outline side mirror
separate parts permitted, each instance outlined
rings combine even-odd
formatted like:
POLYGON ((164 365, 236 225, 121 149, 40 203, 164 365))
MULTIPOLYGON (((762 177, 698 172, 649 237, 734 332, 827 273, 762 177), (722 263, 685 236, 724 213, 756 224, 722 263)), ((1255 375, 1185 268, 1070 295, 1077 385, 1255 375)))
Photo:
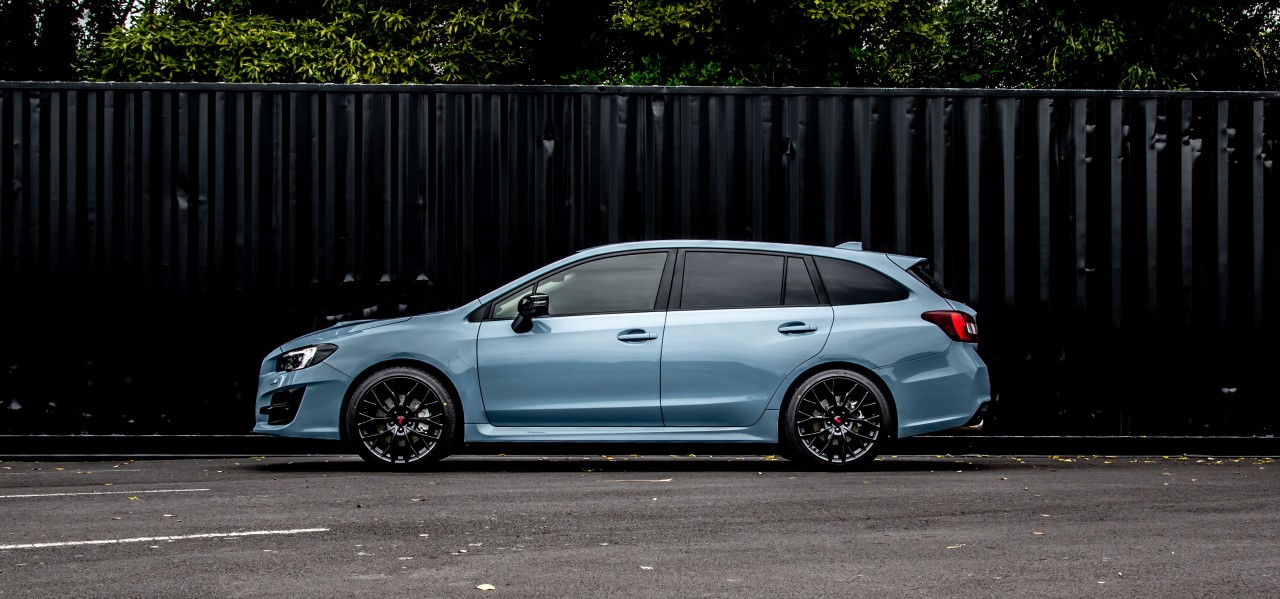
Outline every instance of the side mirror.
POLYGON ((532 319, 541 316, 547 316, 549 308, 549 295, 535 293, 523 297, 518 304, 518 312, 511 326, 513 331, 517 333, 525 333, 531 331, 533 324, 532 319))

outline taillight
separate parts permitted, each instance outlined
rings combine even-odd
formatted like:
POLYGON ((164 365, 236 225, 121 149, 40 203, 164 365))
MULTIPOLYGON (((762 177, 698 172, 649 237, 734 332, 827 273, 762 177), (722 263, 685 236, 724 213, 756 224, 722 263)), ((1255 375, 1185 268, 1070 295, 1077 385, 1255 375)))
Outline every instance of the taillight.
POLYGON ((957 311, 928 311, 920 316, 925 320, 935 324, 954 341, 976 343, 978 339, 978 331, 976 321, 972 316, 966 313, 957 311))

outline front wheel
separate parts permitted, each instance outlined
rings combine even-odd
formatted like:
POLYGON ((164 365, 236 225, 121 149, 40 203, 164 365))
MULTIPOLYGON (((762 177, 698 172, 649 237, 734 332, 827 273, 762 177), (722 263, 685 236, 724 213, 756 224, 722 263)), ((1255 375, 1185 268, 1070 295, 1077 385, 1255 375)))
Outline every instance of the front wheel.
POLYGON ((344 429, 348 438, 365 461, 376 466, 389 469, 412 469, 445 457, 452 441, 456 423, 454 398, 445 386, 431 374, 412 367, 391 367, 374 373, 363 381, 352 394, 344 413, 344 429))
POLYGON ((893 421, 885 396, 877 384, 864 375, 851 370, 835 369, 817 373, 806 379, 789 399, 784 416, 783 430, 788 458, 830 469, 854 469, 870 463, 891 434, 893 421))

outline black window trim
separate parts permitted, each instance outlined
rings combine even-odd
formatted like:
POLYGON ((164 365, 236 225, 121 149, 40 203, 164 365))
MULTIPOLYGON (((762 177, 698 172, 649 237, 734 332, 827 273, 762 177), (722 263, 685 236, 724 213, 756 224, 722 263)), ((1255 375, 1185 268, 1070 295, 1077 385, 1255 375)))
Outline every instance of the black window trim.
POLYGON ((826 292, 811 255, 764 250, 728 248, 680 248, 676 259, 675 270, 670 292, 669 311, 691 311, 775 308, 797 308, 829 305, 826 292), (685 257, 690 252, 756 254, 783 258, 783 273, 779 297, 781 302, 785 302, 786 276, 790 258, 794 257, 804 259, 808 273, 817 295, 818 303, 811 304, 788 305, 781 303, 772 305, 683 308, 683 281, 685 273, 685 257))
POLYGON ((630 255, 663 253, 667 255, 656 296, 654 309, 634 311, 587 312, 581 313, 548 315, 539 318, 552 318, 574 316, 664 311, 667 309, 675 264, 675 248, 649 248, 604 254, 577 261, 533 279, 523 281, 507 293, 486 303, 472 314, 481 314, 480 321, 510 321, 512 318, 493 318, 493 311, 495 306, 508 300, 522 292, 527 287, 536 287, 537 283, 570 269, 599 260, 630 255))

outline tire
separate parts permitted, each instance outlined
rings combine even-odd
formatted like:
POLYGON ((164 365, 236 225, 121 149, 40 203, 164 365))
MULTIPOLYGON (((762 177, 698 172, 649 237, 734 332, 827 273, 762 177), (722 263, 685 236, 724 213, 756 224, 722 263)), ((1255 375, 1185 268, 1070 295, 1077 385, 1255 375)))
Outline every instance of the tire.
POLYGON ((869 464, 893 435, 894 427, 893 417, 884 393, 878 384, 866 376, 851 370, 833 369, 816 373, 803 381, 788 400, 783 418, 783 439, 787 457, 800 463, 832 470, 855 470, 869 464))
POLYGON ((435 376, 416 368, 402 366, 388 368, 375 372, 360 383, 351 395, 344 410, 343 427, 345 436, 364 460, 375 467, 391 470, 411 470, 421 468, 446 456, 453 442, 458 422, 455 397, 435 376))

